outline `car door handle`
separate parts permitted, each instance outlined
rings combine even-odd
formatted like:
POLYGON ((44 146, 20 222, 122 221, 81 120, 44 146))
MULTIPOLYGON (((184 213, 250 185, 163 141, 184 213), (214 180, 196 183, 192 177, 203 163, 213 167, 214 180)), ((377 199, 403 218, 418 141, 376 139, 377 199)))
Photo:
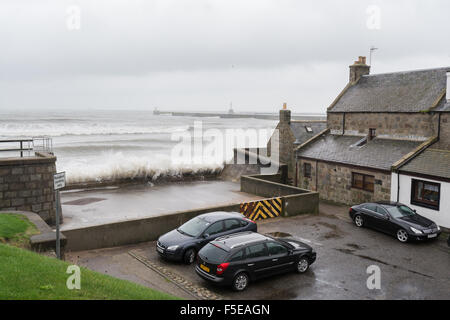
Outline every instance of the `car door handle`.
POLYGON ((277 259, 279 258, 275 258, 271 260, 274 261, 274 262, 279 260, 277 259))
POLYGON ((247 265, 250 267, 251 266, 254 266, 254 263, 252 263, 247 265))

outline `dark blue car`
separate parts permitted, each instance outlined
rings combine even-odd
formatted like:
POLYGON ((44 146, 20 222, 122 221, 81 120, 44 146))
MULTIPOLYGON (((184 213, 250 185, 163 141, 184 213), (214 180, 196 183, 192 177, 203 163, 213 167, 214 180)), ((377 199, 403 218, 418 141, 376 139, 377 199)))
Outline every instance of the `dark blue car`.
POLYGON ((257 232, 257 226, 255 222, 236 212, 213 212, 200 215, 188 221, 178 228, 163 235, 158 239, 156 249, 160 256, 167 259, 177 261, 182 261, 187 264, 193 263, 197 254, 201 248, 211 241, 219 237, 235 233, 246 231, 257 232))

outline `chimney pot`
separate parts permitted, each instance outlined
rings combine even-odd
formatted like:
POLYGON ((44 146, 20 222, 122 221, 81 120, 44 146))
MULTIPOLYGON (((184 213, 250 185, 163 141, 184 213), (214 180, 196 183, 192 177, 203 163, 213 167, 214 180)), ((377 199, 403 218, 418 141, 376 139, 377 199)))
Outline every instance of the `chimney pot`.
POLYGON ((287 109, 287 104, 285 103, 283 104, 283 108, 284 109, 280 110, 280 122, 288 123, 289 124, 291 120, 291 111, 287 109))

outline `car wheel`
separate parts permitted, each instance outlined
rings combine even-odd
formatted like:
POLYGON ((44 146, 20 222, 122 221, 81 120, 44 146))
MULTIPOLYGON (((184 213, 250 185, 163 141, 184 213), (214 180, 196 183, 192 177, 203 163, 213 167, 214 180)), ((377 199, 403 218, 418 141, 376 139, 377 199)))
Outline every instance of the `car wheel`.
POLYGON ((189 249, 185 251, 183 259, 185 264, 192 264, 195 260, 196 253, 194 249, 192 248, 189 249))
POLYGON ((359 214, 357 214, 354 219, 354 222, 357 227, 363 227, 364 225, 364 221, 363 217, 359 214))
POLYGON ((299 273, 303 273, 307 271, 309 267, 309 261, 307 257, 301 257, 297 263, 296 266, 296 271, 299 273))
POLYGON ((232 286, 235 291, 242 291, 246 289, 249 283, 249 279, 248 275, 244 272, 240 272, 242 273, 237 274, 233 280, 233 282, 232 286))
POLYGON ((399 229, 397 232, 397 238, 400 242, 405 243, 408 241, 409 237, 407 232, 403 229, 399 229))

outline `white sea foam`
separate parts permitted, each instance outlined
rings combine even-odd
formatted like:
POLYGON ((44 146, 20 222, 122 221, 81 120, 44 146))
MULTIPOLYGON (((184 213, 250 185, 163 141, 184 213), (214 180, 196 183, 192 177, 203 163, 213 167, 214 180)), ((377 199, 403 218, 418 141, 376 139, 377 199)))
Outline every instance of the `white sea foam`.
POLYGON ((66 171, 67 179, 67 183, 71 184, 91 182, 118 181, 126 179, 139 179, 156 180, 157 178, 169 176, 176 177, 181 177, 186 174, 196 174, 200 175, 206 173, 219 171, 223 168, 223 164, 219 164, 216 160, 208 163, 193 163, 187 162, 174 164, 168 155, 143 155, 135 156, 120 152, 115 153, 107 153, 94 158, 80 158, 60 161, 58 168, 59 171, 66 171))
POLYGON ((151 126, 147 127, 143 126, 123 125, 111 123, 105 124, 87 123, 89 124, 74 123, 76 124, 64 123, 59 122, 57 123, 31 123, 27 124, 21 123, 0 123, 0 136, 7 137, 24 137, 47 136, 53 137, 70 136, 108 135, 142 134, 170 133, 187 131, 190 127, 189 125, 169 126, 151 126))
MULTIPOLYGON (((224 160, 206 156, 201 162, 196 159, 186 159, 170 155, 177 142, 172 140, 170 135, 182 132, 193 134, 195 121, 201 120, 204 130, 211 128, 221 130, 243 128, 264 128, 276 126, 276 121, 271 121, 252 119, 232 119, 180 117, 170 117, 154 116, 151 111, 112 110, 96 111, 65 110, 56 112, 16 113, 0 113, 0 138, 11 138, 43 136, 53 137, 54 152, 57 157, 57 170, 66 172, 67 179, 69 184, 88 182, 113 181, 128 179, 143 179, 152 180, 164 176, 180 176, 186 174, 201 174, 222 169, 224 160)), ((226 151, 232 153, 232 149, 226 151)))

